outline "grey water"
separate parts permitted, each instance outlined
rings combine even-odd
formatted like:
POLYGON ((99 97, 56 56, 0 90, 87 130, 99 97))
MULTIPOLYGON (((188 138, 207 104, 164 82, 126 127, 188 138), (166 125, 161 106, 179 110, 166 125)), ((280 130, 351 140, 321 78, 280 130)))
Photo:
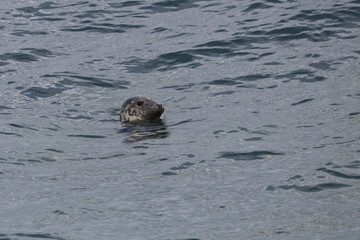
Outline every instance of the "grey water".
POLYGON ((50 239, 65 240, 100 239, 198 240, 219 239, 345 239, 360 240, 360 0, 355 0, 228 0, 158 0, 154 1, 76 0, 1 0, 0 8, 0 240, 50 239), (147 126, 127 126, 119 123, 119 109, 123 101, 132 96, 146 96, 164 105, 166 109, 161 121, 147 126))

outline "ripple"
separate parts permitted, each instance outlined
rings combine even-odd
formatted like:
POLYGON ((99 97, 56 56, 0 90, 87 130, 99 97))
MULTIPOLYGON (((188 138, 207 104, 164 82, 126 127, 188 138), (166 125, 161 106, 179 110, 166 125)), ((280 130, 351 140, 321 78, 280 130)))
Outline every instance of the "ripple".
POLYGON ((79 32, 95 32, 104 34, 109 33, 122 33, 126 32, 127 29, 140 28, 145 26, 143 25, 138 25, 118 24, 113 24, 109 23, 99 24, 92 23, 92 25, 91 26, 87 26, 79 25, 62 27, 60 30, 64 31, 79 32))
POLYGON ((272 7, 263 3, 257 2, 258 3, 254 3, 249 6, 249 7, 242 11, 244 12, 248 12, 260 9, 267 9, 272 7))
POLYGON ((198 7, 200 5, 194 4, 194 1, 184 0, 164 0, 166 1, 161 1, 153 3, 149 6, 142 7, 139 9, 149 10, 152 12, 156 13, 160 13, 173 12, 180 11, 186 9, 198 7))
POLYGON ((114 3, 108 3, 108 5, 114 8, 120 8, 129 7, 141 5, 145 3, 145 1, 124 1, 126 2, 114 3))
POLYGON ((21 30, 13 30, 11 34, 11 35, 18 36, 34 35, 46 35, 50 33, 43 31, 37 31, 21 30))
POLYGON ((84 138, 92 138, 90 139, 99 138, 106 138, 105 136, 97 135, 93 135, 79 134, 76 134, 72 135, 66 135, 69 137, 84 138))
POLYGON ((23 238, 42 239, 51 239, 60 240, 64 240, 66 239, 52 234, 42 233, 15 233, 13 234, 0 234, 1 239, 18 239, 20 236, 21 240, 23 238))
POLYGON ((74 74, 66 73, 61 73, 57 74, 47 74, 40 77, 45 78, 58 78, 62 79, 57 83, 64 85, 65 86, 94 86, 106 88, 113 88, 124 89, 128 88, 126 86, 130 84, 128 81, 118 80, 111 80, 113 79, 95 77, 83 76, 74 74))
POLYGON ((64 91, 68 89, 69 88, 59 87, 55 88, 51 87, 31 87, 21 92, 21 94, 33 99, 43 98, 47 98, 52 97, 63 92, 64 91))
POLYGON ((38 58, 36 56, 29 54, 23 53, 19 53, 15 52, 13 53, 7 53, 0 55, 0 60, 6 60, 4 61, 11 60, 21 62, 31 62, 38 61, 38 58))
POLYGON ((184 162, 186 163, 182 163, 182 164, 175 167, 171 167, 170 170, 175 171, 182 170, 186 169, 195 164, 196 163, 188 162, 184 162))
POLYGON ((248 161, 265 159, 266 157, 273 156, 284 155, 284 153, 275 152, 269 151, 253 151, 251 152, 222 152, 219 157, 220 158, 226 158, 231 159, 237 161, 248 161))
POLYGON ((11 137, 11 135, 19 137, 25 137, 22 135, 9 132, 6 132, 0 131, 0 134, 5 135, 10 135, 11 137))
POLYGON ((166 71, 181 67, 188 67, 192 68, 197 67, 201 65, 200 63, 194 63, 194 60, 198 58, 192 54, 185 51, 180 51, 159 55, 156 59, 150 60, 146 60, 138 58, 133 59, 122 63, 126 66, 129 72, 141 73, 145 73, 150 72, 154 70, 162 71, 166 71))
POLYGON ((319 192, 325 190, 333 189, 337 189, 347 187, 351 187, 351 185, 344 184, 338 183, 334 183, 330 182, 332 183, 325 183, 313 185, 314 186, 308 185, 304 186, 292 185, 282 185, 277 187, 271 186, 271 185, 267 187, 267 191, 268 190, 272 191, 276 189, 276 188, 284 190, 292 190, 292 189, 303 192, 308 192, 310 193, 315 192, 319 192))
POLYGON ((337 177, 349 179, 354 179, 358 180, 360 179, 360 175, 353 175, 347 174, 337 171, 332 170, 325 168, 320 168, 316 170, 319 171, 324 172, 337 177))
POLYGON ((313 98, 307 98, 309 99, 305 99, 295 103, 290 104, 294 106, 298 105, 308 102, 312 101, 315 99, 313 98))

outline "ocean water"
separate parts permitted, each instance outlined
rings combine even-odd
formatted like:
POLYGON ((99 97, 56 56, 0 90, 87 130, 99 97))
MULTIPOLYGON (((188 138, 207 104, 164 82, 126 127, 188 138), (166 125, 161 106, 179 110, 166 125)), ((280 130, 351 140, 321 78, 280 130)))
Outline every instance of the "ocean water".
POLYGON ((174 0, 151 1, 77 0, 51 1, 1 0, 0 6, 0 240, 21 240, 50 239, 65 240, 110 239, 189 240, 236 239, 260 240, 265 239, 360 239, 360 0, 265 0, 261 1, 239 0, 220 1, 174 0), (136 95, 146 96, 164 105, 166 110, 161 123, 147 126, 129 127, 119 123, 119 109, 125 99, 136 95))

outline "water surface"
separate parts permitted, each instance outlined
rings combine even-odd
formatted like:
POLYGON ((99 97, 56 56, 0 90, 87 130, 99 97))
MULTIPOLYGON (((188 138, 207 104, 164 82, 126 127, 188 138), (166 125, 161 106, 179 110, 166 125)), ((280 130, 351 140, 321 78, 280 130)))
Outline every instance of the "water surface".
POLYGON ((307 239, 359 239, 360 124, 359 35, 360 1, 284 1, 280 0, 248 1, 200 1, 192 0, 140 1, 14 1, 0 2, 0 88, 1 92, 0 105, 0 239, 57 239, 61 240, 98 239, 307 239), (162 123, 134 128, 119 123, 119 108, 124 100, 135 95, 146 96, 164 105, 166 109, 162 123))

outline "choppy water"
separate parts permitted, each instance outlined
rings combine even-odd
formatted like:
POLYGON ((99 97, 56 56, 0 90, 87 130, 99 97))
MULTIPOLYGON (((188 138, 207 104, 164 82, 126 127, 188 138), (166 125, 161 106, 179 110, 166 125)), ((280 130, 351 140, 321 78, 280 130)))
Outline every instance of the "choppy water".
POLYGON ((353 239, 360 239, 360 130, 360 28, 360 1, 310 0, 219 1, 174 0, 152 1, 44 1, 2 0, 0 4, 0 150, 0 239, 56 239, 60 240, 101 239, 353 239), (118 120, 119 109, 125 98, 142 94, 163 104, 166 108, 163 124, 138 128, 125 128, 118 120))

